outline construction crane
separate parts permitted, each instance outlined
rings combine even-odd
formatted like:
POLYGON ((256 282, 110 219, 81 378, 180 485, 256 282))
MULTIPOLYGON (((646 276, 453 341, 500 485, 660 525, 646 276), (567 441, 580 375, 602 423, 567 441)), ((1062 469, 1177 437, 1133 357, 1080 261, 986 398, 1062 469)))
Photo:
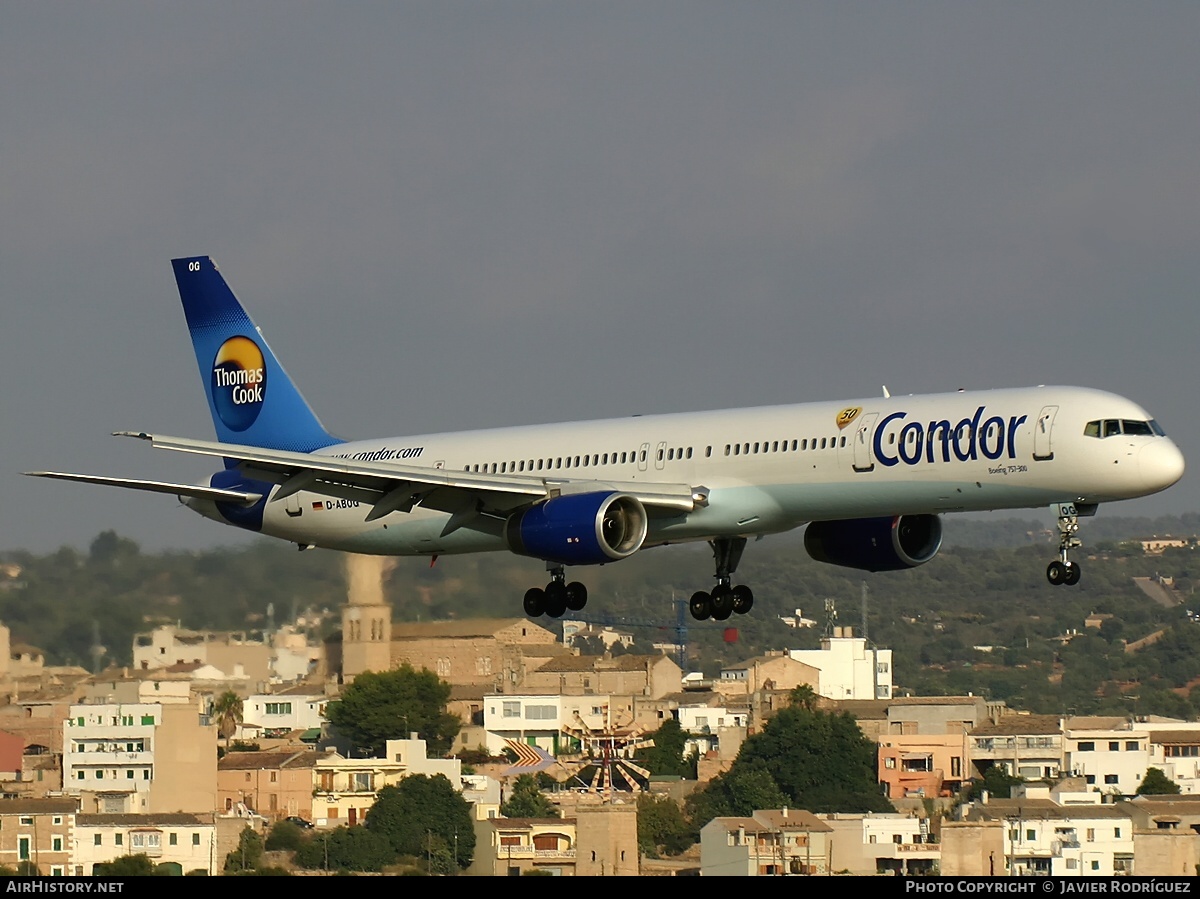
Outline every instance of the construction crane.
MULTIPOLYGON (((721 628, 727 632, 737 633, 735 629, 713 624, 709 625, 698 624, 691 619, 686 600, 673 597, 672 601, 676 611, 676 618, 674 622, 641 618, 632 616, 620 616, 595 614, 584 611, 567 613, 566 620, 614 628, 645 628, 659 630, 670 629, 674 631, 676 651, 676 662, 683 673, 687 671, 687 656, 688 634, 690 628, 711 629, 721 628)), ((736 642, 736 638, 726 642, 736 642)))

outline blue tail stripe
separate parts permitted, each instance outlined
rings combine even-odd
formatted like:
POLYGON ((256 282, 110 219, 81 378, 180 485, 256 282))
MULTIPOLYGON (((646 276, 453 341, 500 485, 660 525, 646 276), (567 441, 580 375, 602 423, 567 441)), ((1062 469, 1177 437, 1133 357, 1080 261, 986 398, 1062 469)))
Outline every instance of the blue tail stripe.
POLYGON ((307 453, 342 441, 325 430, 209 257, 188 257, 171 260, 218 439, 222 442, 307 453))

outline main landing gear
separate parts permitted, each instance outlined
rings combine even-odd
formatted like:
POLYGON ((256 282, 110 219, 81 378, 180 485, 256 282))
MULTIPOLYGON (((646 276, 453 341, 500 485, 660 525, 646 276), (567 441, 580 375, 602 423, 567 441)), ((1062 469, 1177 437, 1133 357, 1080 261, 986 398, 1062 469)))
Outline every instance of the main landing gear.
POLYGON ((523 601, 523 607, 526 615, 533 618, 539 617, 544 614, 552 618, 560 618, 568 611, 581 611, 587 603, 587 589, 581 582, 566 583, 563 566, 549 565, 551 580, 544 589, 535 587, 526 592, 523 601))
POLYGON ((1072 562, 1069 558, 1069 550, 1080 547, 1083 543, 1076 535, 1079 529, 1078 512, 1074 504, 1064 503, 1058 505, 1058 515, 1057 524, 1060 532, 1059 545, 1059 559, 1053 561, 1048 565, 1046 573, 1049 583, 1056 586, 1064 584, 1070 586, 1077 584, 1081 577, 1081 569, 1078 562, 1072 562))
POLYGON ((716 584, 711 593, 700 591, 693 594, 689 602, 689 611, 695 620, 704 620, 711 618, 720 621, 728 619, 732 613, 744 614, 753 607, 753 592, 745 585, 731 586, 731 580, 746 544, 746 538, 720 538, 709 542, 714 554, 716 584))

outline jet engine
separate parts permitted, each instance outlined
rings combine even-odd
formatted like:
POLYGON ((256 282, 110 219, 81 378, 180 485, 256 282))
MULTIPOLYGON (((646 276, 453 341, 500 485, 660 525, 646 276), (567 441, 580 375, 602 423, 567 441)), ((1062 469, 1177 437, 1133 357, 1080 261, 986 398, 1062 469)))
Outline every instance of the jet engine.
POLYGON ((626 558, 640 549, 647 535, 647 516, 644 506, 636 497, 616 492, 559 495, 508 517, 504 531, 505 540, 511 552, 565 565, 601 564, 626 558))
POLYGON ((941 517, 930 514, 887 517, 813 522, 807 527, 804 537, 805 550, 816 560, 845 567, 876 572, 905 569, 929 562, 939 551, 942 539, 941 517))

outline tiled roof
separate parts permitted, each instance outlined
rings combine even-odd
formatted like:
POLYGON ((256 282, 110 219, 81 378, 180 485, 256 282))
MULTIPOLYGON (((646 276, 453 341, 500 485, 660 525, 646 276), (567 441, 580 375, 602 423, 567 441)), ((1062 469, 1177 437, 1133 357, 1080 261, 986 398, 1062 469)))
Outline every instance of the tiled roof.
POLYGON ((28 798, 0 799, 0 815, 23 814, 27 815, 38 814, 71 814, 77 812, 79 804, 77 799, 67 798, 46 798, 42 799, 28 798))
POLYGON ((623 655, 612 658, 596 656, 567 656, 552 658, 536 669, 537 673, 566 672, 582 672, 593 671, 600 673, 611 671, 644 671, 648 665, 652 666, 659 663, 667 657, 660 655, 645 656, 635 655, 623 655))
POLYGON ((237 751, 228 753, 216 763, 219 770, 261 770, 281 768, 302 768, 311 766, 317 761, 328 757, 334 753, 295 749, 275 751, 237 751))
POLYGON ((75 820, 76 826, 121 826, 135 828, 139 827, 180 826, 201 826, 213 824, 211 818, 207 821, 196 815, 181 813, 151 813, 147 814, 77 814, 75 820))
POLYGON ((1031 735, 1036 734, 1045 735, 1061 733, 1061 720, 1058 716, 1048 715, 1008 715, 1002 717, 996 722, 986 721, 979 724, 970 731, 970 736, 1031 735))
POLYGON ((393 622, 392 627, 392 640, 439 638, 493 637, 501 630, 520 624, 548 634, 551 632, 523 618, 478 618, 474 619, 421 622, 393 622))

